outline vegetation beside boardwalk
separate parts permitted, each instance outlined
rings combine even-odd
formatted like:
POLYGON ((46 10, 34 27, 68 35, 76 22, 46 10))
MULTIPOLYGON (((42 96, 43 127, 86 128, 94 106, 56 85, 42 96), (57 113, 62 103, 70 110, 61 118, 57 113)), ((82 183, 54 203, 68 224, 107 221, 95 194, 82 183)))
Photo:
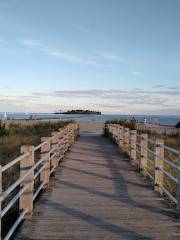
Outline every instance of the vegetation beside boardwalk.
MULTIPOLYGON (((4 165, 13 160, 20 155, 20 149, 22 145, 30 145, 37 146, 41 141, 41 137, 50 136, 53 131, 57 131, 65 126, 72 121, 58 121, 54 122, 53 121, 49 122, 36 122, 33 124, 26 125, 19 123, 10 123, 7 128, 4 123, 0 122, 0 165, 4 165)), ((19 214, 19 205, 18 200, 14 206, 9 210, 2 220, 2 227, 3 233, 2 231, 3 238, 17 218, 19 214)), ((19 162, 7 170, 3 175, 3 181, 2 183, 3 191, 14 182, 19 178, 20 169, 19 162)), ((14 197, 19 190, 19 185, 9 196, 2 204, 3 209, 9 201, 14 197)), ((38 188, 39 182, 38 178, 36 184, 38 188)), ((38 158, 40 153, 37 153, 36 158, 38 158)))
MULTIPOLYGON (((148 136, 151 140, 162 139, 164 140, 164 144, 169 147, 176 149, 174 150, 179 150, 180 148, 180 132, 167 134, 166 132, 162 133, 158 133, 155 131, 148 130, 146 129, 138 130, 134 121, 120 120, 113 121, 112 119, 112 121, 108 121, 105 123, 104 132, 104 136, 112 140, 112 135, 108 130, 106 127, 106 124, 119 124, 132 130, 136 130, 137 128, 137 133, 140 134, 144 134, 142 133, 148 134, 148 136)), ((164 187, 176 197, 177 188, 177 184, 168 177, 168 176, 164 175, 164 187)), ((164 153, 164 157, 169 160, 176 164, 178 163, 178 156, 173 153, 169 151, 165 150, 164 153)), ((178 174, 176 170, 169 165, 165 163, 164 164, 164 170, 168 172, 176 178, 178 174)), ((154 166, 152 166, 148 161, 147 171, 152 175, 154 174, 154 166)), ((154 151, 156 149, 155 148, 154 144, 150 143, 149 142, 148 147, 149 149, 154 151)), ((154 157, 152 153, 148 152, 148 158, 154 161, 154 157)), ((138 150, 137 155, 137 159, 140 159, 140 154, 138 150)), ((170 203, 169 200, 168 203, 170 203)))
POLYGON ((38 145, 41 141, 41 137, 47 136, 51 136, 52 131, 58 131, 58 129, 64 127, 64 126, 73 121, 60 121, 52 122, 54 121, 48 122, 39 122, 32 125, 27 125, 15 124, 11 123, 6 129, 5 125, 1 121, 0 124, 0 163, 2 166, 6 164, 15 158, 20 155, 20 147, 23 145, 38 145))
MULTIPOLYGON (((122 119, 118 120, 110 120, 105 122, 105 126, 107 124, 118 124, 125 127, 129 128, 131 130, 137 130, 139 134, 143 133, 147 133, 152 140, 157 138, 164 139, 165 143, 165 145, 167 145, 178 150, 179 148, 180 150, 180 132, 173 133, 169 133, 167 134, 166 132, 162 133, 158 133, 158 132, 147 129, 140 129, 142 130, 137 129, 136 121, 133 120, 129 121, 125 119, 122 119)), ((104 133, 105 135, 109 133, 106 132, 106 129, 104 129, 104 133)), ((180 122, 179 122, 175 125, 180 125, 180 122)))

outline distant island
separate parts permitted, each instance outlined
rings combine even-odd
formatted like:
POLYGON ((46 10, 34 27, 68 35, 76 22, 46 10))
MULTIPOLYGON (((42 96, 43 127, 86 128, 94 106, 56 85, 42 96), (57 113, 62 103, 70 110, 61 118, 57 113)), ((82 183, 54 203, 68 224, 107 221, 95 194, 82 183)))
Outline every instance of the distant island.
POLYGON ((58 112, 55 112, 55 114, 80 114, 95 115, 101 115, 101 112, 99 111, 83 110, 76 109, 78 110, 69 110, 65 112, 60 112, 62 111, 58 112))

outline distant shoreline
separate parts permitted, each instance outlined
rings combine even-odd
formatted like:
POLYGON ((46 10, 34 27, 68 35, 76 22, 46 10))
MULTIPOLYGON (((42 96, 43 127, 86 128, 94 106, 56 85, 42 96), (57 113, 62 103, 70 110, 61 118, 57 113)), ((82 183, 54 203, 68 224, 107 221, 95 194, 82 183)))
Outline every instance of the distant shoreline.
POLYGON ((69 110, 65 112, 56 112, 53 114, 59 114, 74 115, 101 115, 101 112, 99 111, 83 110, 69 110))
MULTIPOLYGON (((100 122, 104 122, 108 120, 113 120, 126 119, 130 120, 132 119, 132 115, 128 115, 116 114, 118 115, 106 114, 97 115, 91 114, 57 114, 47 113, 49 114, 41 113, 8 113, 7 111, 6 119, 13 120, 19 120, 26 121, 30 119, 37 120, 47 120, 51 121, 56 120, 68 120, 72 119, 79 122, 80 121, 87 121, 92 122, 90 121, 100 122)), ((176 115, 169 116, 171 115, 165 115, 161 116, 161 115, 155 117, 150 115, 146 115, 147 122, 148 124, 152 124, 152 126, 155 122, 160 126, 167 127, 171 127, 175 126, 178 121, 180 121, 180 115, 176 115), (153 120, 156 119, 156 121, 153 120)), ((143 122, 144 117, 145 115, 134 115, 138 122, 143 122)), ((4 115, 4 113, 0 113, 0 120, 5 120, 4 115)))

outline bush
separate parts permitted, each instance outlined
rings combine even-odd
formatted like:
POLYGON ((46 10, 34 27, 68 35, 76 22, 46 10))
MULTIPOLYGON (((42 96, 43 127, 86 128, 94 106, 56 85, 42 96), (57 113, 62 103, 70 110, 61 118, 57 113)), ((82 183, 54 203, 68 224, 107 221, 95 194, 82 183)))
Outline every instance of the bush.
POLYGON ((180 128, 180 121, 178 122, 177 122, 175 126, 176 128, 180 128))
POLYGON ((105 126, 107 124, 118 124, 127 128, 130 128, 130 130, 136 130, 136 120, 135 119, 131 119, 129 122, 127 119, 121 119, 119 120, 110 120, 105 122, 105 126))
POLYGON ((4 136, 8 135, 8 130, 7 130, 4 122, 3 124, 1 120, 0 123, 0 136, 4 136))

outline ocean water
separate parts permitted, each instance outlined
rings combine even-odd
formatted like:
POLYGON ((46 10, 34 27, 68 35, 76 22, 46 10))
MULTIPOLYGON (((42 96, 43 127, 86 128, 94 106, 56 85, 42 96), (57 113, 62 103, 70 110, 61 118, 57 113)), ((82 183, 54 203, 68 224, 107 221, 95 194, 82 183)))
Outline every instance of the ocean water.
MULTIPOLYGON (((48 120, 52 119, 53 120, 68 120, 72 119, 78 121, 91 121, 104 122, 108 120, 111 120, 126 119, 130 120, 132 117, 132 115, 113 115, 109 114, 95 115, 83 115, 77 114, 79 115, 63 114, 57 114, 37 113, 6 113, 6 117, 10 119, 28 119, 32 116, 33 119, 37 119, 48 120)), ((179 120, 180 122, 180 115, 134 115, 135 118, 139 121, 143 121, 144 117, 146 117, 148 123, 154 123, 164 125, 175 125, 179 120)), ((4 113, 0 113, 0 119, 4 119, 4 113)))

